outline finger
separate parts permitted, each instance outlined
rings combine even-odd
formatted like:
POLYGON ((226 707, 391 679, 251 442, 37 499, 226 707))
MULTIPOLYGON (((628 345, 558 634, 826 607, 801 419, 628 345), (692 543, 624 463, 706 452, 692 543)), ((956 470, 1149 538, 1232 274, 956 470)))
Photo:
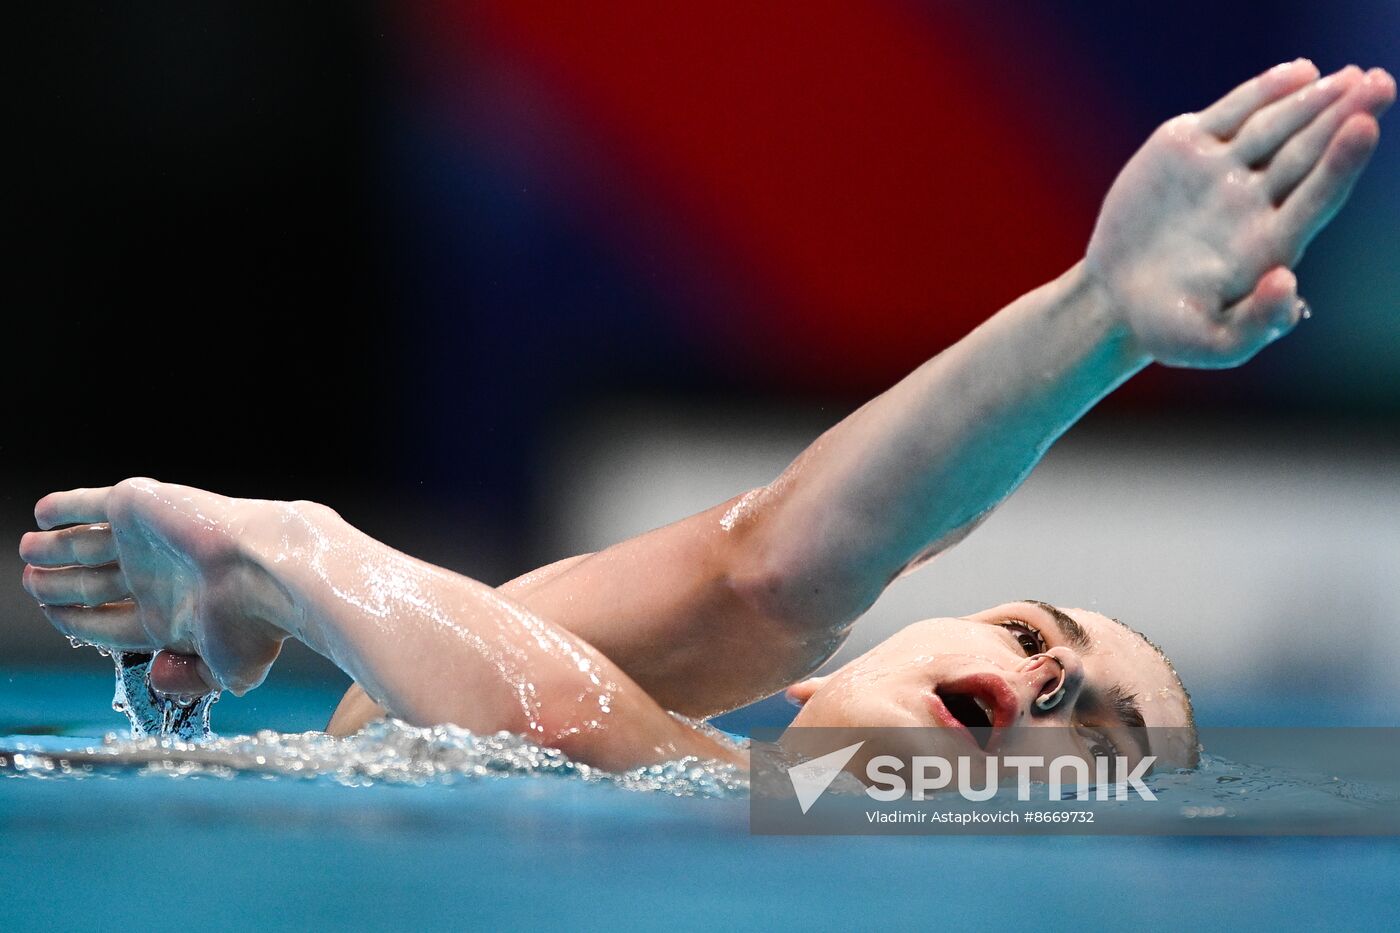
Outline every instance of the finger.
POLYGON ((46 530, 62 525, 105 522, 107 518, 106 505, 112 486, 96 488, 82 488, 49 494, 40 499, 35 507, 35 518, 40 528, 46 530))
POLYGON ((1199 113, 1199 126, 1223 140, 1231 138, 1255 111, 1300 88, 1318 77, 1318 69, 1310 60, 1300 59, 1278 65, 1244 83, 1199 113))
POLYGON ((1275 266, 1263 275, 1249 294, 1221 310, 1218 327, 1214 331, 1215 366, 1232 367, 1245 362, 1297 324, 1302 307, 1296 296, 1296 278, 1286 266, 1275 266))
POLYGON ((116 545, 108 523, 73 526, 56 531, 28 532, 21 537, 19 556, 29 564, 51 567, 78 565, 95 566, 114 562, 117 558, 116 545))
POLYGON ((149 670, 150 685, 158 692, 174 696, 198 696, 216 689, 211 671, 198 656, 182 654, 167 650, 156 653, 149 670))
POLYGON ((1238 158, 1247 165, 1259 165, 1266 161, 1303 127, 1307 126, 1331 104, 1362 82, 1362 71, 1354 65, 1349 66, 1259 110, 1248 119, 1231 144, 1238 158))
POLYGON ((1357 113, 1370 113, 1378 118, 1391 105, 1395 96, 1395 82, 1387 73, 1379 69, 1375 69, 1362 80, 1355 82, 1346 96, 1328 108, 1301 132, 1288 141, 1277 154, 1265 172, 1263 182, 1275 204, 1281 203, 1318 162, 1338 128, 1351 116, 1357 113))
POLYGON ((1226 309, 1226 316, 1246 344, 1259 348, 1291 330, 1300 321, 1303 305, 1298 299, 1296 275, 1285 266, 1276 266, 1262 276, 1251 293, 1226 309))
POLYGON ((1345 201, 1378 142, 1379 127, 1375 117, 1369 114, 1353 114, 1343 125, 1334 137, 1316 166, 1298 185, 1283 203, 1275 218, 1279 238, 1286 253, 1292 257, 1290 265, 1296 264, 1310 240, 1336 213, 1345 201))
POLYGON ((125 579, 117 565, 109 564, 101 567, 68 567, 53 569, 26 565, 21 579, 25 590, 40 604, 55 606, 80 606, 95 607, 130 597, 125 579))
POLYGON ((1378 120, 1395 101, 1397 92, 1397 83, 1393 75, 1381 68, 1374 68, 1367 72, 1365 82, 1373 86, 1376 90, 1380 105, 1378 109, 1373 111, 1378 120))
POLYGON ((119 650, 153 651, 163 647, 153 641, 140 623, 136 606, 133 602, 124 601, 91 608, 63 606, 42 606, 43 612, 52 624, 62 633, 80 641, 119 650))

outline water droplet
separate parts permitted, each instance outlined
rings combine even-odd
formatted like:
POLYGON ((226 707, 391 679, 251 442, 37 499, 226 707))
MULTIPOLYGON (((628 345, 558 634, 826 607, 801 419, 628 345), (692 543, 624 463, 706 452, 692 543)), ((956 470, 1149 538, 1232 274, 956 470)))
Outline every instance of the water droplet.
POLYGON ((176 698, 157 693, 150 685, 149 672, 153 656, 139 653, 111 652, 116 674, 116 684, 113 709, 125 713, 129 721, 133 738, 152 737, 185 741, 203 741, 211 737, 210 708, 219 697, 219 692, 215 691, 193 698, 176 698))

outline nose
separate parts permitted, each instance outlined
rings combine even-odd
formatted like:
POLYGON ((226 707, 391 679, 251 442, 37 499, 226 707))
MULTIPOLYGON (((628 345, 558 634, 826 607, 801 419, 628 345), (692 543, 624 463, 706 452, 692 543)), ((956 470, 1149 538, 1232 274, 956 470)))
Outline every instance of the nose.
POLYGON ((1059 711, 1072 709, 1083 684, 1083 666, 1076 653, 1070 648, 1056 647, 1032 657, 1022 665, 1021 670, 1027 677, 1027 684, 1031 693, 1031 708, 1028 712, 1033 716, 1051 715, 1059 711))

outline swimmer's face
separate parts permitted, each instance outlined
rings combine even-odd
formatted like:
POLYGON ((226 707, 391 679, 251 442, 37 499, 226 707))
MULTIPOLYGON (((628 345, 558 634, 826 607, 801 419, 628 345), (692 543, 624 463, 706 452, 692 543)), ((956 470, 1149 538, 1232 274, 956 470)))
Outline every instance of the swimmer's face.
MULTIPOLYGON (((1146 753, 1157 756, 1154 770, 1195 765, 1196 747, 1187 698, 1165 659, 1138 634, 1102 614, 1078 609, 1063 610, 1034 602, 1013 602, 962 618, 936 618, 914 623, 830 675, 801 682, 788 689, 788 696, 802 706, 793 726, 850 727, 944 727, 932 737, 944 757, 1031 754, 1035 755, 1124 756, 1134 768, 1146 753), (1049 696, 1060 677, 1060 665, 1039 655, 1048 653, 1064 667, 1063 695, 1049 711, 1038 708, 1035 701, 1049 696), (1053 729, 1005 728, 1042 725, 1053 729)), ((864 753, 899 752, 866 748, 864 753)))

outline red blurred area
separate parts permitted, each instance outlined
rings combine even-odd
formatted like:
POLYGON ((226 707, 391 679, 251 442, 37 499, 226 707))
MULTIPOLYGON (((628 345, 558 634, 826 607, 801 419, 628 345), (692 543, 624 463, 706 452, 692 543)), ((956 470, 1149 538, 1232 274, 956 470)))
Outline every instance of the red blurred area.
MULTIPOLYGON (((591 202, 599 233, 651 262, 660 242, 676 254, 661 288, 678 295, 706 296, 686 309, 704 332, 783 383, 839 390, 883 385, 954 340, 1014 296, 1062 271, 1080 255, 1112 165, 1069 139, 1104 118, 1088 111, 1101 106, 1027 41, 1035 30, 1000 30, 994 17, 949 3, 929 12, 899 3, 658 4, 636 0, 582 4, 503 2, 426 6, 416 22, 437 63, 458 61, 467 72, 439 72, 437 94, 498 95, 485 105, 498 119, 531 126, 518 157, 534 171, 575 177, 574 193, 591 202), (522 81, 539 91, 515 97, 510 87, 522 81), (553 107, 557 121, 534 111, 553 107)), ((477 132, 512 133, 498 125, 477 132)))

